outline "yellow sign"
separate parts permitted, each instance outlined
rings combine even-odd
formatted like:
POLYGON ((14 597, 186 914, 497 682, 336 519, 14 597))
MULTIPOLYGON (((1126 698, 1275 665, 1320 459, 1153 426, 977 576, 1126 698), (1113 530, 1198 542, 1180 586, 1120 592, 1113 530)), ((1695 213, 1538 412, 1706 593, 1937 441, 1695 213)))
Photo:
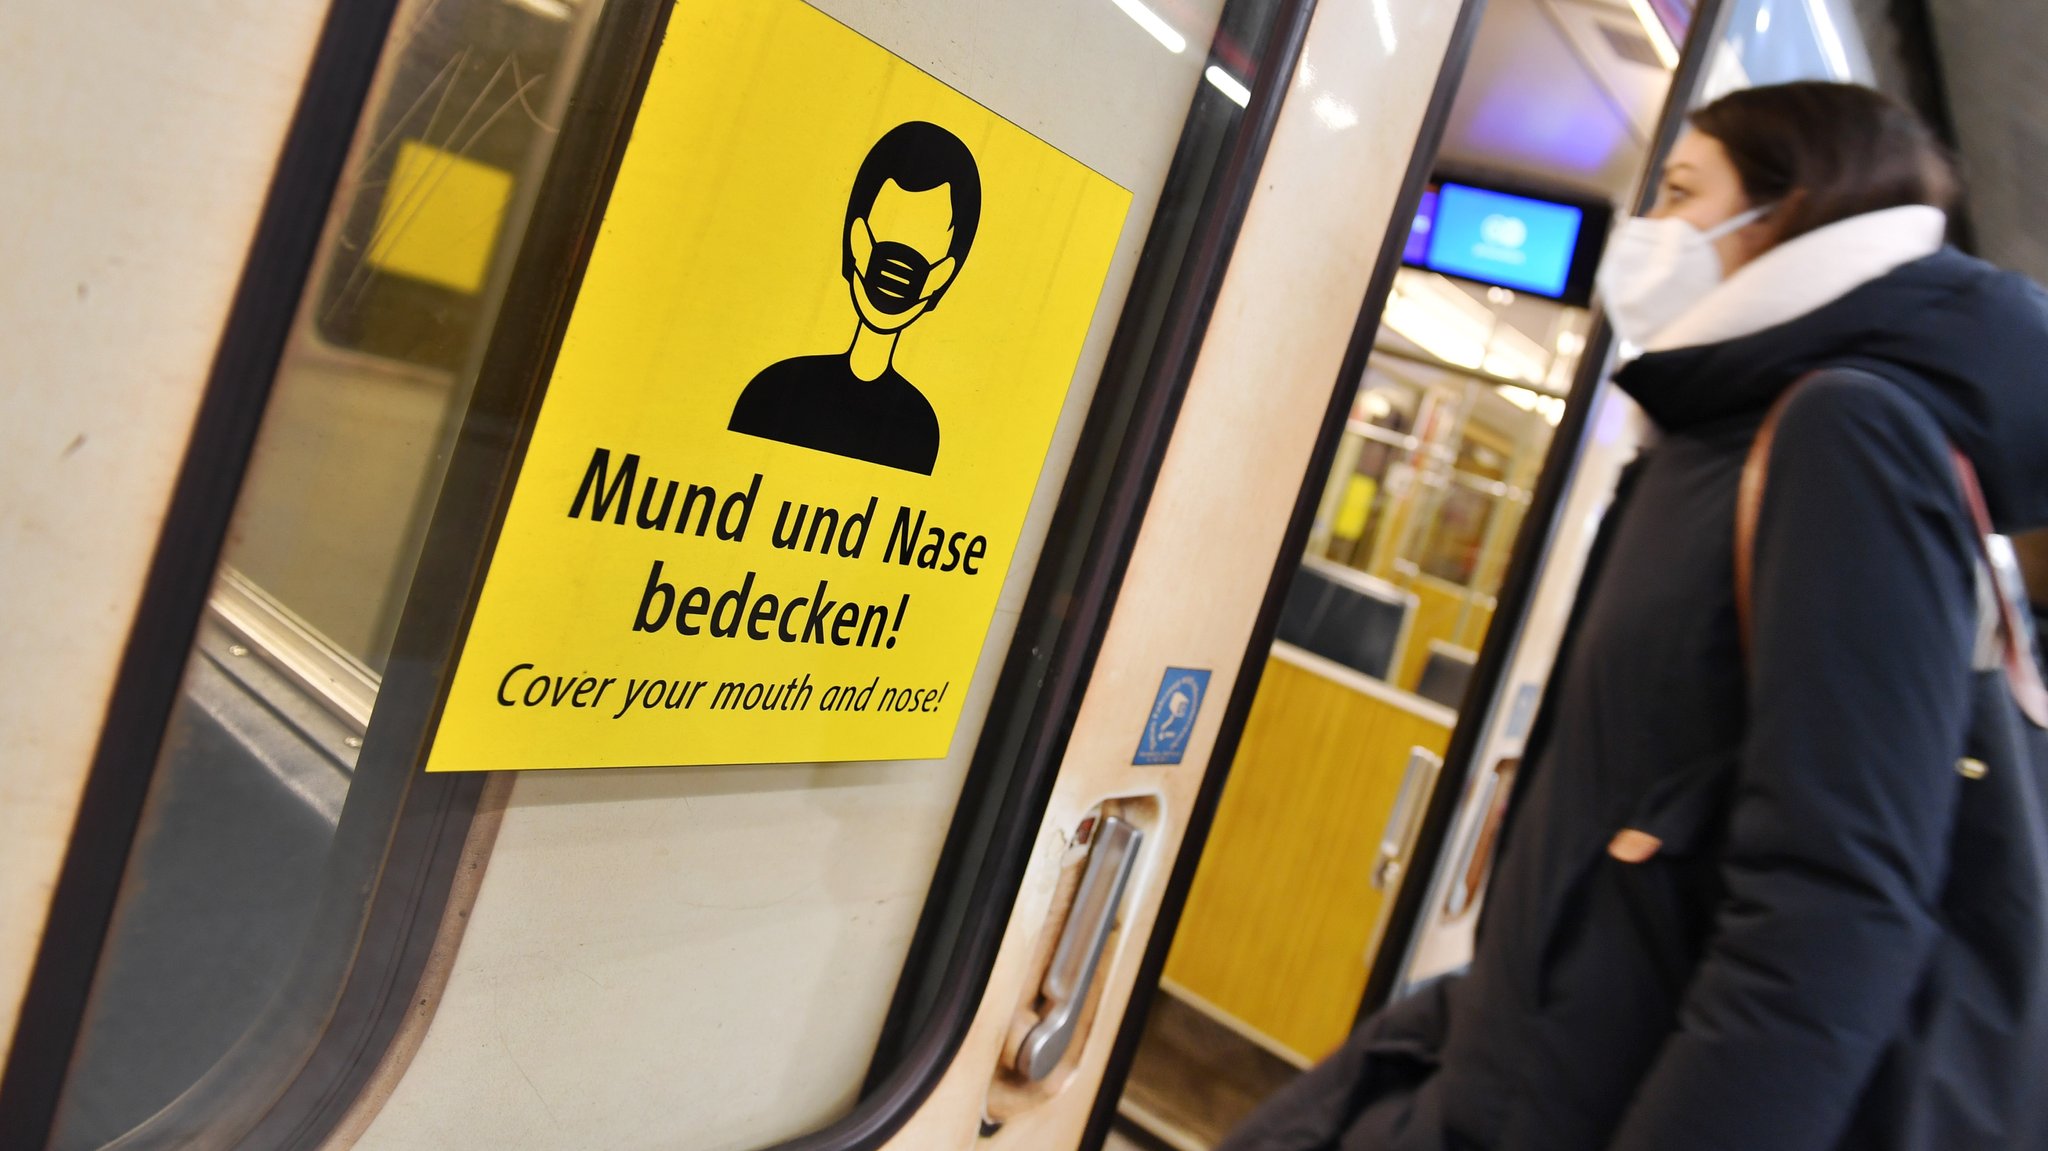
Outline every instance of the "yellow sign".
POLYGON ((426 768, 435 771, 917 758, 945 756, 1130 201, 1127 191, 797 0, 684 0, 674 8, 526 454, 426 768))

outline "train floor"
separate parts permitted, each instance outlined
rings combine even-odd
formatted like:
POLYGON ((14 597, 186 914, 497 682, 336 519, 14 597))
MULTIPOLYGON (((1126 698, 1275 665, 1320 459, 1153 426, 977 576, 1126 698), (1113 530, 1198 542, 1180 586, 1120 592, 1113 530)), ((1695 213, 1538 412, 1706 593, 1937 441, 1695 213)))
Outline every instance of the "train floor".
POLYGON ((1154 1151, 1209 1151, 1265 1098, 1299 1074, 1299 1069, 1163 988, 1152 1001, 1136 1058, 1119 1104, 1119 1126, 1129 1146, 1154 1151))

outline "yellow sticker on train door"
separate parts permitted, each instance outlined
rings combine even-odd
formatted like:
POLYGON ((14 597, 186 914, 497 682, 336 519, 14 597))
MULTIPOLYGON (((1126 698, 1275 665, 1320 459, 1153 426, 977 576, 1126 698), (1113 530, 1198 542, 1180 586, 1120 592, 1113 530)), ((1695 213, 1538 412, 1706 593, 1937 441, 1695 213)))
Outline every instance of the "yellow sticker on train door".
POLYGON ((919 758, 946 756, 1130 202, 1125 189, 798 0, 681 0, 670 18, 488 568, 426 769, 444 771, 919 758))

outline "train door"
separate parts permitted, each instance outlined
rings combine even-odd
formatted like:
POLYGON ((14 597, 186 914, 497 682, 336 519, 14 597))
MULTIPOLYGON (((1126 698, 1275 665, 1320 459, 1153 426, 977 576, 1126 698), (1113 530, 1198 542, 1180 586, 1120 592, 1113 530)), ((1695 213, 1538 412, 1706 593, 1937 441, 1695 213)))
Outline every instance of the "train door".
POLYGON ((1395 270, 1385 238, 1423 192, 1416 145, 1433 135, 1478 7, 1411 0, 1072 0, 1007 3, 409 0, 331 9, 176 487, 14 1030, 0 1105, 8 1145, 68 1147, 1057 1147, 1079 1141, 1296 504, 1303 467, 1395 270), (890 389, 886 425, 815 386, 847 376, 890 389), (627 746, 672 717, 722 713, 701 734, 627 746), (745 401, 758 383, 809 422, 778 426, 745 401), (599 631, 634 668, 576 645, 599 631))

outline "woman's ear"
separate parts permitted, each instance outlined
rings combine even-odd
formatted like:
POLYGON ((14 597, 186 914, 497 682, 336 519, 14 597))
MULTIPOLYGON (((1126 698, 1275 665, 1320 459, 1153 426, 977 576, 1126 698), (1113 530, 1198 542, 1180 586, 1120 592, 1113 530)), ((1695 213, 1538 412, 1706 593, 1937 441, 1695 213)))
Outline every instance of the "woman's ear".
POLYGON ((1761 218, 1742 230, 1748 241, 1757 244, 1752 256, 1759 255, 1785 240, 1791 226, 1804 209, 1808 194, 1802 189, 1793 189, 1778 200, 1761 218))
POLYGON ((1778 230, 1770 219, 1764 218, 1750 223, 1739 229, 1729 237, 1739 248, 1739 259, 1734 263, 1738 266, 1747 264, 1777 245, 1779 238, 1778 230))
POLYGON ((1762 215, 1732 231, 1721 234, 1714 242, 1725 276, 1731 275, 1780 243, 1784 239, 1786 222, 1790 219, 1797 202, 1794 193, 1768 208, 1762 215))

